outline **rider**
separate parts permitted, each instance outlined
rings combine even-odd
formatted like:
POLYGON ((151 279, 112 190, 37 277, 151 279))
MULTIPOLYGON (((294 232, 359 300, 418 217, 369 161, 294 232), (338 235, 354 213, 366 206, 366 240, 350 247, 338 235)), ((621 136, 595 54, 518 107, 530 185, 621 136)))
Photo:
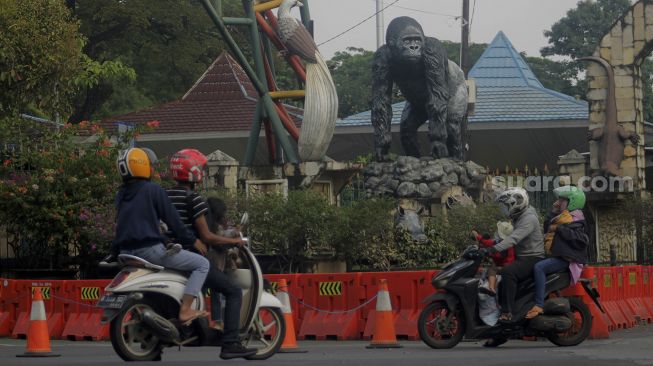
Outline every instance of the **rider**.
MULTIPOLYGON (((196 184, 202 181, 204 173, 204 167, 208 159, 199 151, 195 149, 182 149, 174 154, 170 160, 170 168, 173 179, 177 182, 177 186, 167 190, 168 195, 179 212, 183 222, 202 240, 194 249, 204 256, 208 253, 206 245, 215 246, 235 245, 242 246, 246 242, 240 238, 230 238, 214 234, 209 229, 207 218, 208 206, 204 199, 194 191, 196 184)), ((223 344, 220 357, 226 359, 251 356, 256 353, 256 349, 250 349, 243 346, 240 341, 238 332, 242 299, 242 290, 223 272, 211 264, 205 285, 216 295, 221 292, 225 297, 225 308, 224 331, 222 340, 223 344)))
POLYGON ((196 237, 184 225, 165 191, 158 185, 150 181, 152 173, 151 163, 156 162, 156 156, 150 149, 130 148, 120 153, 117 162, 118 170, 123 179, 123 183, 116 197, 117 219, 115 236, 111 251, 137 256, 151 262, 168 268, 192 272, 185 288, 179 315, 179 322, 187 323, 199 317, 208 316, 207 312, 191 310, 191 304, 201 289, 209 270, 209 261, 198 254, 183 250, 174 255, 166 255, 166 250, 159 226, 161 220, 170 228, 181 243, 190 246, 196 241, 196 237))
POLYGON ((535 283, 535 304, 526 315, 527 320, 543 313, 545 290, 546 274, 558 272, 568 268, 572 276, 572 284, 578 282, 583 264, 587 262, 587 247, 589 239, 586 230, 586 223, 582 210, 586 201, 584 192, 580 188, 573 186, 563 186, 553 190, 557 199, 553 205, 553 217, 545 223, 546 236, 551 236, 551 250, 550 257, 538 262, 535 266, 533 271, 535 283))
MULTIPOLYGON (((499 204, 502 214, 512 220, 514 229, 512 233, 493 247, 480 249, 481 254, 502 252, 514 246, 516 258, 514 262, 504 267, 499 273, 502 277, 500 292, 500 302, 502 313, 499 321, 506 322, 512 322, 515 309, 515 299, 519 282, 529 278, 532 274, 534 265, 544 257, 543 235, 537 212, 529 203, 528 193, 522 188, 510 188, 499 194, 496 200, 499 204)), ((491 347, 495 344, 486 344, 491 347)))

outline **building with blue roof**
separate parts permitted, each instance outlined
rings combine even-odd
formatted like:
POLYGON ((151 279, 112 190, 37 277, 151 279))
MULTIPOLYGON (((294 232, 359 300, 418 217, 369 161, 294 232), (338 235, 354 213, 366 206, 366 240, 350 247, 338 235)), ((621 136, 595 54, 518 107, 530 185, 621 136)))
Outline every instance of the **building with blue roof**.
MULTIPOLYGON (((586 135, 588 127, 588 106, 586 102, 544 87, 503 32, 499 32, 470 71, 468 79, 474 79, 476 86, 476 100, 474 114, 469 116, 468 135, 470 148, 468 158, 482 165, 502 169, 506 166, 522 169, 527 165, 532 169, 548 167, 555 171, 557 157, 571 150, 588 151, 586 135)), ((334 140, 328 153, 335 160, 348 160, 373 151, 373 129, 371 125, 371 110, 338 120, 334 140)), ((392 153, 402 154, 399 137, 399 123, 405 102, 393 104, 393 118, 392 122, 393 140, 392 153)), ((420 130, 420 139, 423 155, 427 154, 428 143, 426 122, 420 130)))

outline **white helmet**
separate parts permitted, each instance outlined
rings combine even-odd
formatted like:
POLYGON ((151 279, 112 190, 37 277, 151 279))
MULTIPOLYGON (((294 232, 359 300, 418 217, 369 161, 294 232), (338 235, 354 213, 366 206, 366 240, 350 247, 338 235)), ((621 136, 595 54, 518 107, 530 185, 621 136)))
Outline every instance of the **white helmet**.
POLYGON ((529 199, 528 194, 525 189, 521 188, 509 188, 504 191, 498 195, 495 202, 499 203, 501 211, 506 217, 514 218, 519 216, 529 205, 529 199))

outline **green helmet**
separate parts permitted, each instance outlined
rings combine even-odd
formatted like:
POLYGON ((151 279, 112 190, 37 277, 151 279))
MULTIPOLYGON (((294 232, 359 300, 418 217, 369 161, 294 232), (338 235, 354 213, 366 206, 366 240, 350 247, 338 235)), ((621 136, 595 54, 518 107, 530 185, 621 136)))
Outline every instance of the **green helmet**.
POLYGON ((586 200, 585 194, 583 190, 575 186, 562 186, 554 189, 554 193, 557 198, 564 198, 568 200, 568 205, 567 209, 570 211, 581 209, 584 207, 586 200))

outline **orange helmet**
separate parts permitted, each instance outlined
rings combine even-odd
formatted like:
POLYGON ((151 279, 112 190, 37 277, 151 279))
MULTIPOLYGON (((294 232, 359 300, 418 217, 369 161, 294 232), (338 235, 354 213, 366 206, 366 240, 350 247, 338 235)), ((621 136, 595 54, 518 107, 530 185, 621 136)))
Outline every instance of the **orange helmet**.
POLYGON ((195 149, 182 149, 173 155, 170 160, 170 168, 172 177, 175 181, 184 182, 197 183, 202 181, 204 173, 204 167, 208 160, 204 154, 195 149))
POLYGON ((156 162, 156 156, 153 151, 147 148, 130 148, 119 153, 117 161, 117 167, 119 172, 123 179, 136 178, 143 178, 147 179, 151 178, 151 167, 152 163, 156 162))

